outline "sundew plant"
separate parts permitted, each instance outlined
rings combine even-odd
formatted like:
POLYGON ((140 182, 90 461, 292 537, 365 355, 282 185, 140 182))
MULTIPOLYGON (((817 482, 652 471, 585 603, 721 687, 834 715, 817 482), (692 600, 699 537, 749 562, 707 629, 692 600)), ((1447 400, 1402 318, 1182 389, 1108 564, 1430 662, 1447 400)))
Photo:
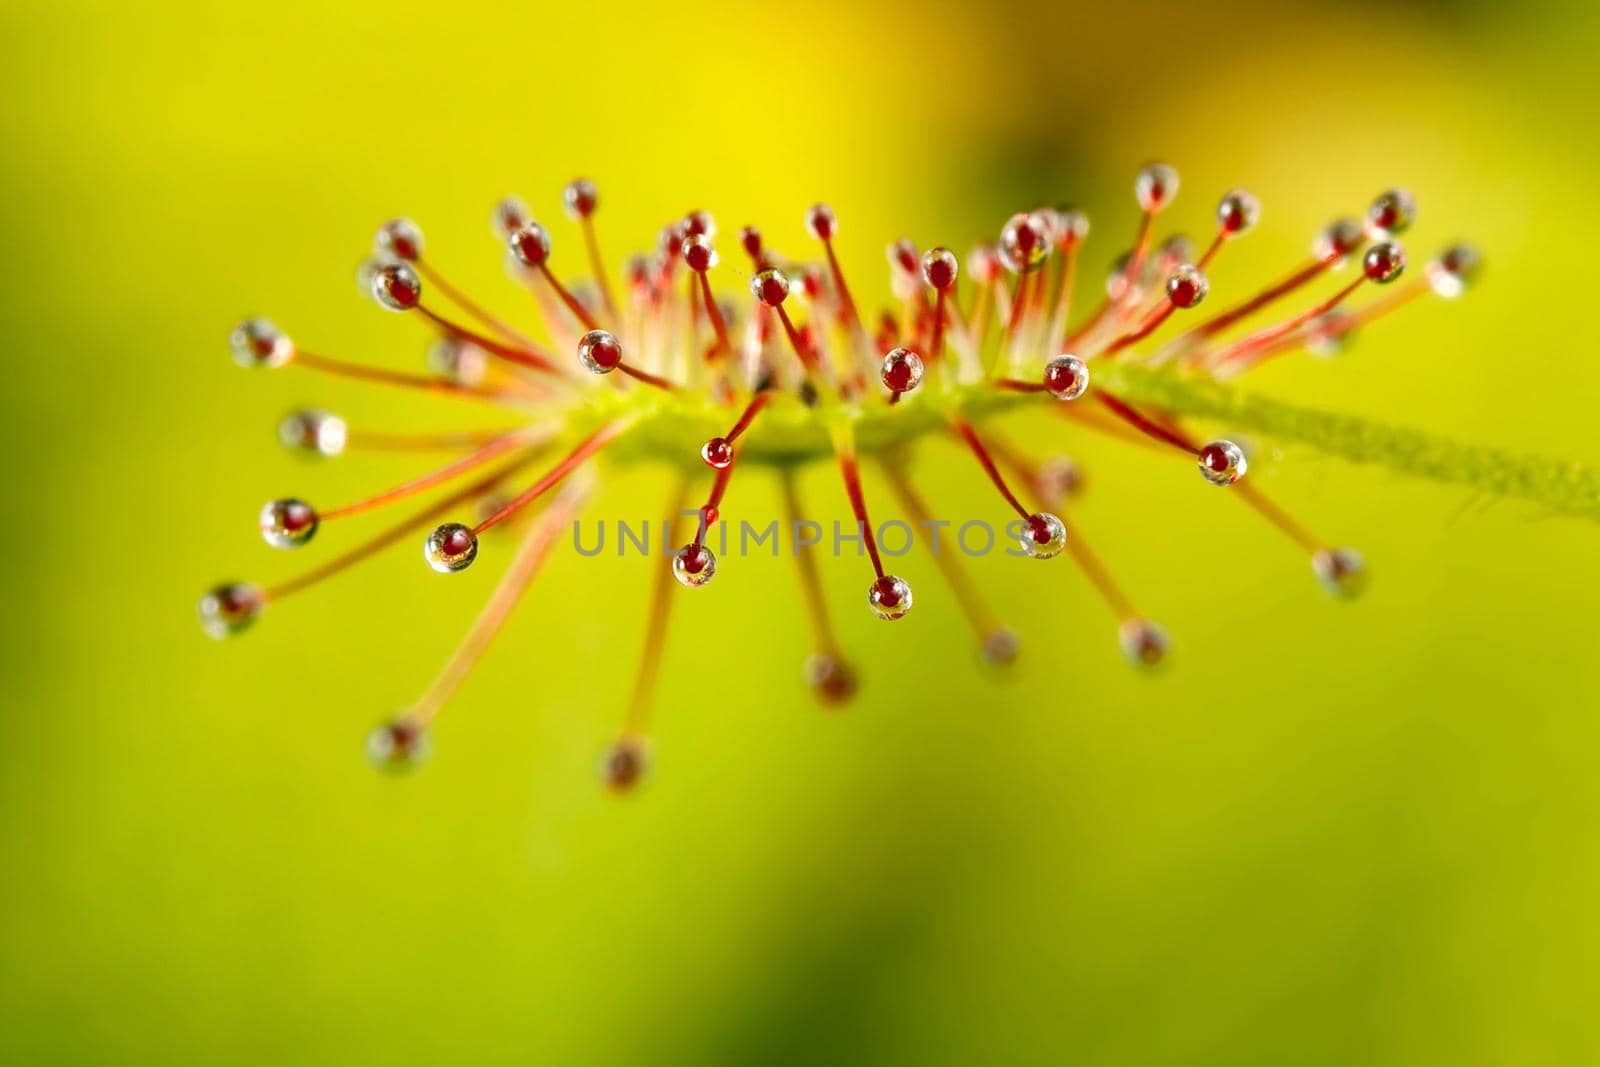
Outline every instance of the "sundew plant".
MULTIPOLYGON (((1329 539, 1251 483, 1249 443, 1210 437, 1199 428, 1214 423, 1435 479, 1471 485, 1576 514, 1600 514, 1600 487, 1588 469, 1493 452, 1357 419, 1298 408, 1241 391, 1236 382, 1270 360, 1336 352, 1355 332, 1423 297, 1460 297, 1479 267, 1472 245, 1451 244, 1417 267, 1401 243, 1418 210, 1404 189, 1382 192, 1361 217, 1335 218, 1312 238, 1308 255, 1254 291, 1212 294, 1207 272, 1259 223, 1258 200, 1240 188, 1220 196, 1213 232, 1200 241, 1160 232, 1160 216, 1180 190, 1175 169, 1154 163, 1138 172, 1129 247, 1104 278, 1087 278, 1080 264, 1090 219, 1068 205, 1013 214, 989 242, 964 252, 897 239, 887 245, 889 299, 875 312, 841 269, 835 246, 848 234, 826 204, 804 214, 814 245, 796 256, 771 247, 753 225, 722 235, 709 212, 693 210, 662 228, 652 248, 608 273, 595 235, 599 191, 583 178, 566 186, 563 207, 577 229, 568 254, 519 198, 496 204, 491 221, 512 281, 527 290, 540 319, 538 331, 499 317, 447 280, 410 219, 384 222, 357 281, 378 307, 413 318, 434 336, 426 369, 404 374, 321 354, 263 317, 240 322, 231 335, 232 357, 246 369, 296 368, 502 408, 506 425, 494 431, 362 429, 325 410, 295 410, 279 426, 284 446, 324 458, 373 450, 451 451, 456 458, 362 499, 325 507, 295 497, 269 501, 259 514, 262 538, 276 549, 313 551, 336 539, 346 520, 441 489, 427 506, 276 586, 226 581, 200 599, 200 623, 213 638, 240 634, 267 612, 397 543, 415 544, 434 573, 499 564, 505 573, 461 643, 413 703, 368 735, 368 755, 382 769, 408 769, 427 756, 434 721, 558 548, 578 529, 604 463, 649 457, 677 463, 659 506, 673 537, 656 570, 633 692, 617 740, 601 760, 603 779, 617 791, 633 787, 647 770, 652 692, 662 666, 673 602, 736 568, 717 559, 739 480, 761 476, 779 480, 785 530, 822 527, 800 499, 795 470, 812 463, 836 466, 851 508, 841 521, 865 556, 862 601, 881 620, 915 627, 913 607, 946 600, 966 615, 984 659, 1003 667, 1016 657, 1021 639, 966 569, 943 518, 912 478, 911 454, 935 437, 955 441, 996 490, 993 516, 1019 566, 1074 566, 1108 607, 1122 653, 1138 670, 1161 664, 1170 638, 1144 611, 1149 593, 1123 581, 1070 512, 1090 446, 1160 449, 1190 474, 1149 487, 1156 494, 1227 492, 1276 530, 1333 597, 1354 597, 1367 579, 1361 553, 1329 539), (886 519, 932 554, 946 588, 916 592, 885 563, 886 519), (502 524, 516 524, 521 544, 502 562, 481 538, 502 524), (1014 414, 1047 410, 1060 434, 1017 433, 1014 414), (719 292, 725 252, 747 284, 719 292), (561 261, 587 261, 588 280, 572 280, 561 261)), ((789 545, 813 642, 802 672, 822 703, 841 705, 857 691, 855 659, 836 637, 831 614, 860 604, 828 604, 817 568, 834 559, 817 536, 789 545)))

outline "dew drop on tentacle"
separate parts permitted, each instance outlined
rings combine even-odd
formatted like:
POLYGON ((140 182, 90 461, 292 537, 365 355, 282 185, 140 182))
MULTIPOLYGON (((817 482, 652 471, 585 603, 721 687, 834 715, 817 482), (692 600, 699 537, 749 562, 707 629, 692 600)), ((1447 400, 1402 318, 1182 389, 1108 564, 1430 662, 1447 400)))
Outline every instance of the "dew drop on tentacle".
POLYGON ((702 237, 709 241, 716 236, 717 228, 714 218, 709 211, 696 209, 687 213, 680 223, 681 230, 685 238, 692 237, 702 237))
POLYGON ((902 618, 911 610, 913 602, 912 590, 908 583, 895 575, 886 575, 875 580, 869 588, 868 600, 871 610, 880 618, 886 620, 896 620, 902 618))
POLYGON ((288 413, 279 423, 277 430, 279 441, 286 449, 313 456, 332 457, 340 455, 346 446, 348 433, 346 424, 343 419, 331 413, 316 409, 304 409, 288 413))
POLYGON ((1178 172, 1171 166, 1160 162, 1148 164, 1140 170, 1135 180, 1135 191, 1137 203, 1146 212, 1158 212, 1168 205, 1177 194, 1180 182, 1178 172))
POLYGON ((791 286, 790 278, 777 268, 768 268, 755 273, 751 278, 750 287, 753 296, 767 306, 776 307, 782 304, 789 294, 791 286))
POLYGON ((259 518, 260 531, 267 544, 278 549, 293 549, 303 546, 313 538, 319 526, 319 515, 312 506, 297 498, 284 498, 268 502, 262 509, 259 518))
POLYGON ((825 203, 818 203, 809 208, 805 217, 805 226, 809 233, 818 240, 829 241, 837 232, 837 218, 832 208, 825 203))
POLYGON ((508 237, 508 246, 519 262, 528 267, 540 267, 548 260, 551 249, 550 237, 543 226, 536 222, 527 221, 508 237))
POLYGON ((672 557, 672 573, 679 583, 689 588, 696 588, 704 586, 710 582, 715 575, 717 563, 715 555, 704 544, 688 544, 672 557))
POLYGON ((1226 193, 1219 202, 1216 215, 1219 230, 1232 236, 1238 236, 1247 232, 1255 226, 1259 219, 1260 209, 1259 200, 1250 192, 1239 188, 1226 193))
POLYGON ((367 757, 374 768, 388 773, 401 773, 413 770, 430 758, 432 748, 430 736, 425 728, 409 718, 402 717, 379 725, 368 734, 365 745, 367 757))
POLYGON ((893 279, 896 283, 897 293, 902 288, 898 283, 903 279, 915 278, 920 272, 920 257, 915 244, 908 238, 902 237, 889 244, 886 249, 886 257, 890 265, 893 279))
POLYGON ((221 640, 244 631, 259 617, 265 606, 265 594, 257 585, 244 582, 233 582, 218 585, 203 595, 198 603, 197 611, 200 624, 205 633, 213 639, 221 640))
POLYGON ((638 735, 628 734, 618 739, 601 756, 598 769, 602 781, 614 793, 626 793, 641 783, 651 767, 650 749, 646 740, 638 735))
POLYGON ((568 183, 563 189, 563 207, 569 217, 576 221, 589 218, 598 207, 598 191, 594 182, 586 178, 577 178, 568 183))
POLYGON ((1359 247, 1363 239, 1363 230, 1359 222, 1348 218, 1341 218, 1330 223, 1319 232, 1313 243, 1313 253, 1320 260, 1341 260, 1359 247))
POLYGON ((1057 400, 1070 401, 1081 397, 1089 386, 1089 369, 1085 361, 1074 355, 1064 354, 1052 359, 1047 363, 1043 373, 1043 383, 1046 390, 1057 400))
POLYGON ((1183 264, 1175 269, 1168 278, 1166 284, 1167 298, 1178 308, 1186 309, 1195 307, 1204 300, 1209 290, 1209 283, 1204 273, 1191 264, 1183 264))
POLYGON ((374 249, 377 255, 386 259, 413 262, 421 258, 423 247, 423 236, 420 227, 410 219, 398 218, 385 222, 375 234, 374 249))
POLYGON ((1033 271, 1044 263, 1049 254, 1051 246, 1048 236, 1045 232, 1046 222, 1036 213, 1019 213, 1011 216, 1003 226, 997 248, 1000 260, 1007 269, 1018 274, 1033 271))
POLYGON ((1380 284, 1387 284, 1399 278, 1404 270, 1407 261, 1404 249, 1397 243, 1386 241, 1374 245, 1366 251, 1363 257, 1363 272, 1368 280, 1380 284))
POLYGON ((525 202, 521 198, 514 195, 506 195, 496 203, 491 214, 491 230, 497 240, 508 243, 512 235, 530 220, 531 215, 525 202))
POLYGON ((1170 639, 1165 629, 1152 621, 1140 618, 1132 618, 1123 622, 1119 628, 1118 639, 1124 657, 1133 666, 1148 669, 1154 668, 1163 662, 1170 648, 1170 639))
POLYGON ((895 394, 901 394, 915 391, 923 380, 925 369, 923 362, 917 353, 908 348, 898 347, 888 352, 884 357, 880 371, 880 378, 885 387, 895 394))
POLYGON ((738 237, 741 246, 753 262, 760 263, 763 251, 763 238, 760 230, 752 225, 741 228, 738 237))
POLYGON ((936 290, 947 290, 956 283, 958 275, 958 259, 952 251, 943 247, 932 248, 922 256, 920 266, 922 277, 926 284, 936 290))
POLYGON ((803 676, 807 685, 811 687, 819 701, 830 706, 838 706, 846 703, 857 693, 858 681, 854 671, 842 658, 830 653, 816 653, 806 658, 803 667, 803 676))
POLYGON ((259 316, 239 322, 230 334, 230 349, 233 359, 239 366, 247 368, 276 368, 288 363, 294 356, 295 349, 291 339, 270 321, 259 316))
POLYGON ((716 437, 706 441, 701 450, 701 458, 709 467, 719 470, 725 469, 732 464, 734 457, 734 447, 726 438, 716 437))
POLYGON ((1008 667, 1014 663, 1020 651, 1020 638, 1010 627, 1000 625, 984 636, 981 647, 982 658, 988 664, 998 667, 1008 667))
POLYGON ((895 286, 897 292, 902 290, 901 281, 909 277, 915 277, 919 271, 920 255, 914 242, 909 237, 901 237, 889 243, 885 249, 886 259, 891 269, 891 281, 895 286))
POLYGON ((1414 197, 1408 191, 1401 189, 1391 189, 1379 195, 1370 206, 1367 215, 1367 230, 1374 239, 1389 237, 1402 233, 1411 226, 1415 219, 1417 210, 1414 197))
POLYGON ((1460 296, 1473 281, 1479 269, 1480 257, 1476 247, 1462 242, 1447 249, 1427 265, 1426 274, 1430 285, 1436 294, 1447 299, 1454 299, 1460 296))
POLYGON ((578 357, 583 366, 592 373, 599 375, 607 374, 615 370, 622 362, 622 348, 616 336, 608 331, 596 329, 588 332, 581 338, 578 347, 578 357))
POLYGON ((372 295, 382 307, 395 312, 404 312, 416 307, 420 300, 422 285, 417 273, 406 262, 387 263, 374 274, 372 282, 372 295))
POLYGON ((1242 448, 1232 441, 1218 439, 1201 448, 1197 457, 1198 468, 1209 484, 1220 486, 1231 486, 1244 477, 1248 466, 1247 458, 1242 448))
POLYGON ((1059 517, 1047 512, 1036 512, 1024 520, 1018 539, 1022 547, 1033 559, 1049 559, 1058 555, 1066 545, 1068 533, 1065 525, 1059 517))
POLYGON ((475 561, 478 551, 478 538, 471 528, 459 523, 447 523, 439 526, 430 533, 424 544, 424 557, 432 569, 440 573, 454 573, 466 569, 475 561))
POLYGON ((1090 230, 1090 221, 1088 215, 1080 209, 1069 206, 1061 206, 1055 209, 1060 224, 1056 239, 1059 246, 1065 248, 1076 246, 1086 239, 1090 230))
POLYGON ((704 273, 718 265, 719 257, 709 237, 703 234, 692 234, 681 241, 680 252, 686 265, 697 273, 704 273))
POLYGON ((657 250, 662 263, 669 263, 676 259, 680 253, 682 241, 687 236, 681 220, 664 225, 658 232, 657 239, 657 250))
POLYGON ((1311 566, 1318 580, 1331 595, 1341 598, 1355 598, 1365 589, 1368 578, 1364 560, 1360 553, 1352 548, 1320 549, 1312 555, 1311 566))
POLYGON ((431 342, 425 354, 425 366, 430 373, 439 379, 459 385, 474 386, 481 384, 486 377, 489 357, 483 349, 465 339, 456 337, 440 337, 431 342))

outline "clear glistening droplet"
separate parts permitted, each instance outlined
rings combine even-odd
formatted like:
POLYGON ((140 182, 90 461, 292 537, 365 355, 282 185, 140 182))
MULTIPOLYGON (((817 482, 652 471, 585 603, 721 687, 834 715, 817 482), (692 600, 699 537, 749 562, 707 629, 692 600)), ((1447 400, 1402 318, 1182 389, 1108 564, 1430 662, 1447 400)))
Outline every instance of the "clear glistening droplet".
POLYGON ((570 182, 563 190, 563 206, 569 217, 575 220, 587 218, 593 214, 598 205, 598 191, 594 182, 586 178, 578 178, 570 182))
POLYGON ((395 312, 404 312, 416 307, 419 302, 422 288, 420 278, 408 264, 401 262, 385 264, 373 275, 372 288, 373 296, 382 307, 395 312))
POLYGON ((791 283, 788 277, 781 271, 775 268, 760 270, 751 277, 750 286, 752 295, 766 305, 775 307, 783 303, 790 291, 791 283))
POLYGON ((1211 485, 1228 486, 1235 484, 1245 475, 1248 465, 1245 453, 1236 443, 1225 440, 1210 442, 1201 449, 1198 455, 1198 467, 1203 476, 1211 485))
POLYGON ((1374 238, 1392 237, 1403 232, 1411 226, 1415 219, 1417 210, 1415 199, 1408 191, 1401 189, 1391 189, 1379 195, 1370 206, 1367 217, 1367 229, 1374 238))
POLYGON ((869 607, 880 619, 895 620, 902 618, 911 610, 913 601, 911 586, 902 579, 893 575, 886 575, 873 582, 869 589, 869 607))
POLYGON ((230 336, 230 348, 234 361, 240 366, 247 368, 274 368, 282 366, 292 359, 295 351, 292 341, 268 319, 258 317, 245 320, 235 327, 230 336))
POLYGON ((923 279, 928 285, 936 290, 946 290, 955 283, 958 275, 958 261, 956 256, 950 249, 939 247, 930 250, 922 256, 920 267, 923 279))
POLYGON ((1035 270, 1044 263, 1049 254, 1051 247, 1044 221, 1032 214, 1020 213, 1010 217, 1002 228, 998 245, 999 256, 1005 267, 1015 273, 1025 273, 1035 270))
POLYGON ((675 578, 683 585, 690 588, 702 587, 711 581, 716 572, 716 556, 704 545, 689 544, 672 558, 672 570, 675 578))
POLYGON ((925 369, 923 362, 918 354, 907 348, 899 347, 893 349, 884 356, 880 372, 881 379, 885 387, 895 394, 911 392, 918 388, 924 377, 925 369))
POLYGON ((1056 515, 1046 512, 1039 512, 1032 515, 1025 521, 1020 540, 1022 546, 1033 559, 1050 559, 1059 554, 1065 547, 1068 534, 1064 523, 1056 515))
POLYGON ((1454 299, 1460 296, 1473 280, 1479 268, 1480 257, 1476 248, 1469 244, 1458 244, 1446 250, 1426 266, 1427 279, 1436 294, 1447 299, 1454 299))
POLYGON ((508 243, 512 234, 522 227, 531 217, 528 207, 520 197, 513 195, 508 195, 498 200, 491 213, 491 231, 498 240, 508 243))
POLYGON ((376 233, 373 250, 380 257, 411 262, 421 258, 423 246, 423 236, 420 227, 410 219, 399 218, 386 221, 376 233))
POLYGON ((1209 283, 1204 273, 1191 264, 1183 264, 1176 268, 1167 279, 1166 290, 1169 299, 1176 307, 1185 309, 1195 307, 1203 301, 1209 290, 1209 283))
POLYGON ((1160 211, 1177 195, 1180 183, 1178 172, 1172 166, 1162 163, 1152 163, 1141 169, 1136 177, 1135 187, 1136 199, 1142 209, 1148 212, 1160 211))
POLYGON ((1051 359, 1045 367, 1043 382, 1047 391, 1058 400, 1069 401, 1081 397, 1087 389, 1089 382, 1089 370, 1086 362, 1074 355, 1064 354, 1051 359))
POLYGON ((687 266, 696 273, 703 273, 716 267, 719 262, 719 257, 710 239, 706 236, 697 234, 685 238, 680 247, 680 252, 687 266))
POLYGON ((1220 230, 1232 236, 1242 235, 1254 227, 1259 219, 1260 207, 1258 199, 1251 193, 1245 190, 1233 190, 1223 196, 1217 208, 1217 221, 1220 230))
POLYGON ((1406 265, 1407 259, 1403 248, 1397 243, 1386 241, 1374 245, 1364 254, 1362 264, 1363 272, 1368 279, 1379 284, 1386 284, 1393 281, 1401 275, 1406 265))
POLYGON ((315 509, 304 501, 294 498, 285 498, 268 502, 262 509, 259 518, 259 526, 264 540, 272 547, 282 549, 291 549, 303 546, 313 538, 319 526, 319 516, 315 509))
POLYGON ((244 631, 258 618, 265 605, 265 595, 260 588, 250 583, 234 582, 217 585, 201 597, 197 608, 199 620, 205 633, 214 639, 221 640, 244 631))
POLYGON ((830 240, 837 231, 837 218, 832 208, 826 204, 819 203, 809 208, 804 219, 806 227, 813 237, 825 241, 830 240))
POLYGON ((620 343, 616 337, 608 331, 596 329, 587 332, 580 340, 577 352, 581 363, 589 371, 596 374, 608 374, 619 366, 622 360, 622 351, 620 343))
POLYGON ((732 464, 734 457, 734 448, 725 438, 716 437, 709 440, 702 446, 701 453, 702 461, 714 469, 720 470, 725 469, 732 464))
POLYGON ((551 249, 550 237, 543 226, 536 222, 528 221, 511 234, 508 240, 509 248, 519 262, 528 267, 540 267, 548 260, 551 249))
POLYGON ((471 528, 459 523, 445 523, 436 528, 425 541, 424 556, 430 567, 440 573, 454 573, 464 570, 473 563, 478 552, 478 539, 471 528))

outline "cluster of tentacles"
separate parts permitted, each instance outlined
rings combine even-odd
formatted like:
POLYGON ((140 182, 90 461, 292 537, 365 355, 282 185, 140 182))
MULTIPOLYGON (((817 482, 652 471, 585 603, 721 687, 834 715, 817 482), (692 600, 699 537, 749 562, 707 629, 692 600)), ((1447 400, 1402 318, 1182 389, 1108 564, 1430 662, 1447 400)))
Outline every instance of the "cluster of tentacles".
POLYGON ((814 646, 804 672, 822 701, 844 702, 857 679, 834 634, 816 563, 821 531, 799 502, 794 470, 814 458, 836 463, 855 519, 850 537, 871 562, 867 606, 886 621, 905 618, 914 603, 910 584, 886 570, 880 544, 890 527, 923 540, 992 663, 1014 659, 1018 641, 989 608, 949 538, 908 475, 907 452, 917 440, 944 431, 969 451, 1015 517, 1005 526, 1012 556, 1072 559, 1114 613, 1124 654, 1138 666, 1160 662, 1168 637, 1138 610, 1083 538, 1056 514, 1080 483, 1077 467, 1061 457, 1038 458, 998 435, 996 416, 1035 403, 1092 432, 1188 456, 1206 484, 1228 487, 1308 554, 1314 574, 1335 594, 1353 594, 1364 577, 1360 555, 1325 543, 1245 481, 1248 453, 1233 441, 1198 439, 1176 413, 1117 394, 1098 367, 1138 364, 1172 374, 1232 378, 1288 351, 1334 349, 1356 328, 1430 290, 1448 298, 1463 292, 1478 258, 1468 245, 1446 249, 1423 274, 1357 307, 1355 296, 1401 278, 1407 257, 1396 239, 1416 214, 1411 196, 1397 189, 1378 196, 1363 219, 1338 219, 1317 234, 1309 257, 1267 287, 1157 343, 1157 331, 1208 298, 1208 272, 1230 243, 1255 227, 1260 209, 1251 193, 1231 190, 1218 202, 1215 233, 1200 248, 1182 235, 1156 240, 1156 219, 1179 191, 1174 169, 1152 163, 1134 183, 1140 214, 1131 249, 1114 263, 1091 309, 1074 314, 1087 217, 1064 206, 1016 214, 963 261, 943 246, 922 253, 904 238, 887 247, 894 307, 864 318, 834 254, 839 225, 827 205, 812 206, 804 219, 822 254, 806 262, 781 255, 749 226, 734 241, 748 262, 748 293, 736 298, 713 290, 720 261, 712 216, 696 210, 663 228, 654 253, 630 258, 616 287, 603 268, 593 222, 599 198, 591 181, 572 181, 563 202, 582 235, 593 280, 569 286, 553 271, 551 236, 514 197, 497 204, 492 221, 511 277, 530 293, 544 324, 538 341, 453 287, 425 254, 420 228, 404 218, 384 223, 357 280, 381 307, 421 319, 434 335, 426 373, 399 372, 310 353, 265 319, 243 321, 230 337, 234 359, 248 368, 296 367, 506 408, 515 424, 493 432, 381 433, 358 430, 324 410, 296 410, 279 425, 284 445, 320 457, 365 449, 456 450, 453 461, 362 500, 320 510, 299 499, 272 500, 259 515, 262 536, 275 548, 301 548, 323 527, 435 489, 446 490, 426 507, 308 572, 271 587, 239 582, 216 586, 199 603, 204 630, 218 638, 245 630, 268 606, 325 581, 395 542, 421 534, 426 563, 445 574, 473 565, 486 530, 535 515, 489 603, 436 680, 407 710, 369 735, 368 754, 382 768, 410 767, 427 754, 429 726, 503 624, 590 494, 592 461, 607 450, 678 454, 687 462, 663 514, 680 527, 655 581, 632 702, 622 734, 601 762, 607 783, 624 790, 644 773, 651 693, 661 660, 674 586, 704 587, 717 571, 712 531, 727 535, 722 504, 736 469, 758 466, 777 472, 814 646), (874 527, 861 480, 861 456, 875 459, 904 519, 874 527), (1354 261, 1354 277, 1278 321, 1251 330, 1247 323, 1354 261), (710 491, 697 508, 685 499, 693 470, 709 468, 710 491))

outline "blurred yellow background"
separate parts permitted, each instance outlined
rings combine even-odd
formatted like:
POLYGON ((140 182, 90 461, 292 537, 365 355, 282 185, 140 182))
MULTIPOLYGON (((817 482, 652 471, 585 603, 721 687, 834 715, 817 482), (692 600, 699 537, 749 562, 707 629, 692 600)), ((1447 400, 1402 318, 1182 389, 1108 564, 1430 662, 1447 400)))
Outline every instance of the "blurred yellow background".
MULTIPOLYGON (((218 578, 280 579, 304 565, 262 547, 252 517, 271 495, 341 500, 415 470, 415 456, 300 464, 274 444, 275 419, 294 402, 319 402, 366 426, 454 425, 455 410, 298 374, 246 375, 227 360, 225 334, 239 315, 263 312, 320 351, 415 368, 424 342, 415 324, 359 301, 351 277, 378 221, 404 212, 425 226, 432 256, 503 311, 521 311, 486 228, 493 200, 515 190, 572 246, 558 191, 580 172, 600 182, 602 239, 614 261, 691 207, 802 249, 802 208, 828 198, 858 290, 884 299, 882 246, 899 235, 966 247, 1018 208, 1071 199, 1092 209, 1095 270, 1126 244, 1136 165, 1160 156, 1184 174, 1172 223, 1203 233, 1218 192, 1240 183, 1263 197, 1263 225, 1213 274, 1214 300, 1278 273, 1324 221, 1401 182, 1422 204, 1412 260, 1464 235, 1486 251, 1484 283, 1456 305, 1429 300, 1362 336, 1345 359, 1281 361, 1250 387, 1294 401, 1514 448, 1595 462, 1600 363, 1587 285, 1599 215, 1592 64, 1600 23, 1593 5, 974 5, 922 4, 449 6, 167 3, 151 8, 12 0, 0 14, 4 421, 8 453, 0 835, 0 1060, 17 1063, 1104 1064, 1576 1064, 1600 1062, 1593 1012, 1600 884, 1595 526, 1290 449, 1251 474, 1317 529, 1366 553, 1374 583, 1358 604, 1331 603, 1274 532, 1158 457, 1074 437, 1092 484, 1075 517, 1178 648, 1171 671, 1150 679, 1123 666, 1107 613, 1068 566, 978 560, 980 580, 1025 641, 1011 676, 986 672, 926 558, 906 561, 919 612, 892 634, 857 608, 866 568, 852 559, 824 568, 840 629, 863 665, 864 693, 844 715, 819 713, 798 678, 806 637, 789 560, 731 560, 714 588, 682 600, 662 682, 654 780, 621 803, 597 787, 592 764, 619 724, 639 638, 648 564, 559 560, 438 724, 435 761, 410 779, 375 776, 360 755, 364 732, 423 687, 492 586, 497 566, 435 581, 407 547, 267 615, 248 638, 216 646, 194 626, 193 600, 218 578)), ((922 481, 943 512, 987 515, 995 503, 972 465, 941 444, 923 456, 922 481)), ((604 506, 631 516, 657 505, 662 472, 637 467, 611 476, 604 506)), ((807 475, 814 508, 843 510, 830 470, 807 475)), ((740 507, 770 515, 776 496, 752 483, 740 507)))

